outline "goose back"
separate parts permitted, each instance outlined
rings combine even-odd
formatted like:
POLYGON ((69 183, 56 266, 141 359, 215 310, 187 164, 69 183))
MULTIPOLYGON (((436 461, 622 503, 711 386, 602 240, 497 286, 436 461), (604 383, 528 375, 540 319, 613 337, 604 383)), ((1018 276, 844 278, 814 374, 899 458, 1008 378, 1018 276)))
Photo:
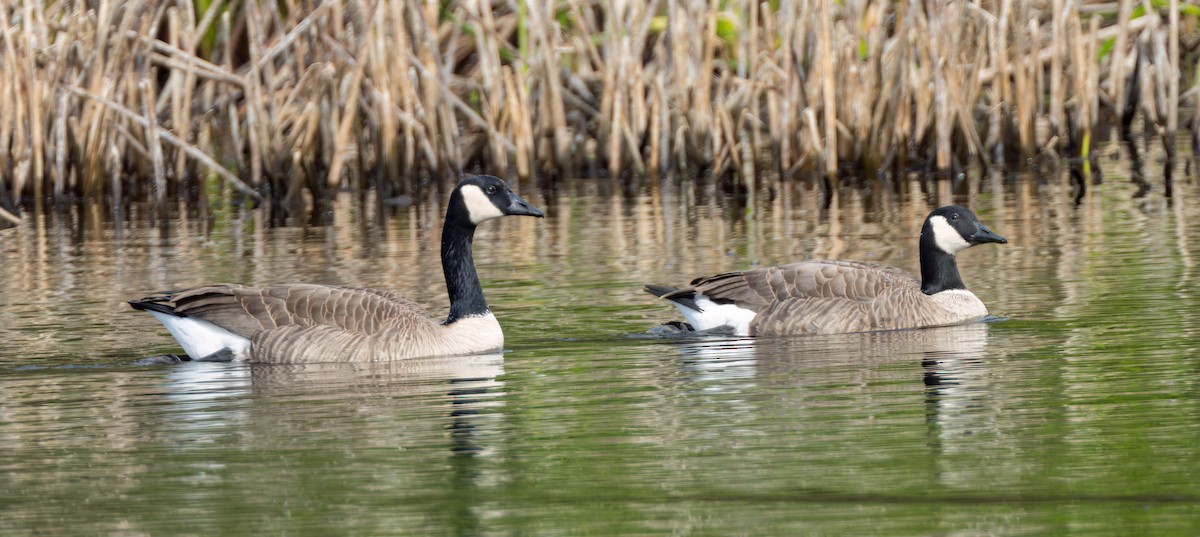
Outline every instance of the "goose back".
POLYGON ((218 284, 174 292, 160 293, 134 302, 134 307, 207 322, 250 340, 249 356, 235 358, 268 363, 298 363, 324 361, 364 361, 479 352, 503 347, 503 336, 498 323, 490 312, 445 324, 425 313, 418 303, 390 292, 367 288, 349 288, 312 284, 288 284, 265 287, 250 287, 233 284, 218 284))
POLYGON ((987 312, 981 301, 967 290, 948 291, 954 298, 926 295, 921 290, 921 282, 904 270, 886 265, 855 261, 833 260, 812 260, 747 271, 726 273, 694 280, 690 287, 662 295, 669 300, 692 299, 700 295, 718 304, 731 304, 754 312, 747 335, 793 335, 855 332, 956 324, 984 318, 987 312))
POLYGON ((159 293, 138 301, 144 307, 182 316, 191 316, 217 325, 247 339, 256 332, 292 325, 306 326, 327 325, 349 330, 373 333, 387 327, 418 327, 438 324, 437 320, 425 314, 416 302, 392 293, 369 288, 350 288, 311 284, 284 284, 265 287, 251 287, 234 284, 216 284, 175 292, 159 293), (160 308, 149 308, 153 304, 160 308))

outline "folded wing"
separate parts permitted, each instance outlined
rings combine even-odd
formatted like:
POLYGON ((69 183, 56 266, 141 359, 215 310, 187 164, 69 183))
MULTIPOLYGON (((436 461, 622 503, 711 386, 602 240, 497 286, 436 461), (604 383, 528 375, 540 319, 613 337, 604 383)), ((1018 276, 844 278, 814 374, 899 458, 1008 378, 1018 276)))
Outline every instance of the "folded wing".
POLYGON ((153 295, 136 302, 135 307, 197 318, 215 324, 243 337, 251 338, 256 332, 290 326, 323 326, 370 334, 389 328, 438 324, 437 320, 427 315, 418 303, 394 294, 368 288, 349 288, 310 284, 293 284, 262 287, 221 284, 153 295))
POLYGON ((912 317, 921 315, 921 308, 914 307, 922 298, 919 281, 906 271, 890 266, 854 261, 803 261, 779 266, 740 272, 727 273, 695 280, 690 287, 675 292, 701 294, 718 303, 729 303, 757 312, 751 326, 751 332, 756 335, 811 334, 866 331, 902 327, 913 321, 912 317))

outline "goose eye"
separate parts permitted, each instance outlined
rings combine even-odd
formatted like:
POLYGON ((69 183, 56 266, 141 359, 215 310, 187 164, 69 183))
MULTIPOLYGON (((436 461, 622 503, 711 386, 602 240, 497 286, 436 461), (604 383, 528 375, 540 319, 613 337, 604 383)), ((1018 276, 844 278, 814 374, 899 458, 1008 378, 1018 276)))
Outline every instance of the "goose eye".
POLYGON ((952 214, 951 219, 954 220, 958 220, 959 218, 959 214, 955 213, 957 214, 952 214))
POLYGON ((492 195, 496 193, 497 189, 495 185, 490 185, 486 187, 486 192, 488 195, 492 195))

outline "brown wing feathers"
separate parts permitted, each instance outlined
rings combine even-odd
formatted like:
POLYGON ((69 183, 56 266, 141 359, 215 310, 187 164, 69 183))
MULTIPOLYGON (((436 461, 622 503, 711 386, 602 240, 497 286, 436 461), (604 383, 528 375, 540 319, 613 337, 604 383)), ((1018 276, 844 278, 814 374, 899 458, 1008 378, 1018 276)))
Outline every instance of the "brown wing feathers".
POLYGON ((679 302, 693 302, 695 295, 701 294, 718 303, 732 303, 757 313, 752 325, 754 333, 819 333, 833 331, 864 331, 888 327, 896 323, 894 306, 913 300, 909 295, 919 292, 919 283, 913 276, 899 268, 854 261, 804 261, 779 266, 698 278, 687 288, 675 290, 660 286, 647 290, 657 295, 679 302))
POLYGON ((156 310, 175 315, 196 317, 225 328, 238 335, 249 338, 256 332, 294 325, 303 326, 324 325, 357 332, 374 333, 385 328, 407 325, 424 320, 437 322, 422 313, 417 303, 393 294, 366 288, 345 288, 308 284, 293 284, 258 288, 238 285, 217 285, 201 287, 179 292, 160 293, 131 303, 135 308, 156 310))
POLYGON ((765 296, 761 280, 762 276, 761 271, 733 272, 693 280, 692 284, 694 291, 704 295, 719 303, 735 303, 741 307, 757 310, 768 302, 773 293, 766 289, 765 296))

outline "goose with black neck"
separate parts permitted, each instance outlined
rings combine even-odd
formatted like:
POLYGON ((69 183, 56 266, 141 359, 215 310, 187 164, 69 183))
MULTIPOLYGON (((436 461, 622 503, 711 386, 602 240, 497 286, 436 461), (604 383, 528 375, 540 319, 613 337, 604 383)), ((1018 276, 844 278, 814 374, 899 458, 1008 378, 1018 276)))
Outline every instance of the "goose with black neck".
POLYGON ((444 321, 429 315, 417 302, 386 291, 312 284, 284 284, 261 287, 221 284, 160 293, 129 302, 134 309, 149 312, 164 325, 192 360, 281 363, 356 362, 473 354, 499 350, 505 341, 501 327, 486 302, 471 253, 477 225, 502 216, 544 217, 544 213, 521 198, 500 178, 483 175, 464 177, 451 193, 442 232, 441 253, 443 270, 451 309, 444 321))
POLYGON ((986 243, 1007 243, 1005 239, 984 226, 971 210, 958 206, 945 206, 932 211, 924 221, 918 243, 921 269, 920 279, 899 268, 867 262, 839 260, 814 260, 698 278, 684 289, 647 284, 646 291, 669 301, 679 309, 689 323, 688 330, 749 336, 847 333, 953 325, 981 320, 987 316, 987 308, 977 296, 966 288, 957 266, 956 255, 965 248, 986 243))

